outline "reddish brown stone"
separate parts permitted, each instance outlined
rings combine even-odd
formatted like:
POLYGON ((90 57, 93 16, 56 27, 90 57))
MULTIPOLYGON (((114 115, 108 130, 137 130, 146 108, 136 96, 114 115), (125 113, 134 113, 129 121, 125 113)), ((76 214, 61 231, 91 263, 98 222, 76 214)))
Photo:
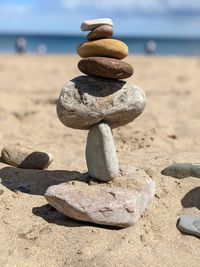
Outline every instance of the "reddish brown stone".
POLYGON ((90 75, 106 78, 119 79, 125 79, 133 75, 133 69, 131 65, 127 63, 117 59, 102 57, 89 57, 79 61, 78 66, 79 70, 85 74, 90 75))
POLYGON ((107 38, 111 38, 113 33, 113 27, 108 25, 102 25, 104 26, 100 26, 96 28, 90 32, 89 33, 87 36, 87 40, 91 41, 94 40, 107 38))

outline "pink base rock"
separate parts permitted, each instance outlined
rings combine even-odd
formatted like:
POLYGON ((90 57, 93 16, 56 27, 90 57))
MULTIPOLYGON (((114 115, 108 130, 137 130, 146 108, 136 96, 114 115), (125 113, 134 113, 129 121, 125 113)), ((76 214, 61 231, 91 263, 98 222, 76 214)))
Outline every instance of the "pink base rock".
POLYGON ((77 220, 90 222, 103 225, 109 225, 119 227, 127 227, 135 224, 138 220, 155 194, 155 183, 144 171, 136 169, 133 167, 124 169, 118 178, 108 183, 101 183, 101 184, 94 182, 89 184, 83 181, 78 181, 63 183, 62 184, 49 187, 45 193, 45 197, 49 203, 59 211, 67 216, 77 220))

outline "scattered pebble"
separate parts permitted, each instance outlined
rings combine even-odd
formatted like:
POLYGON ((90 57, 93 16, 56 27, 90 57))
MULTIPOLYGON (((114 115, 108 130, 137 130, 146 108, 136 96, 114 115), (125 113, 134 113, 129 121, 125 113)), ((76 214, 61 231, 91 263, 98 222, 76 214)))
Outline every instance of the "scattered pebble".
POLYGON ((177 225, 178 229, 187 234, 193 235, 199 237, 200 237, 200 216, 182 215, 178 220, 178 221, 177 225))
POLYGON ((16 187, 18 188, 14 190, 14 192, 18 192, 25 193, 29 194, 31 191, 29 188, 21 186, 18 186, 20 187, 16 187))
POLYGON ((2 149, 1 156, 4 162, 12 166, 13 166, 26 169, 44 169, 48 167, 51 163, 53 160, 53 156, 50 154, 46 152, 41 152, 29 147, 21 145, 22 144, 17 144, 13 145, 7 146, 2 149))
POLYGON ((193 177, 200 178, 200 164, 196 164, 186 163, 176 163, 168 167, 161 171, 161 174, 168 176, 171 176, 180 179, 189 177, 193 177))

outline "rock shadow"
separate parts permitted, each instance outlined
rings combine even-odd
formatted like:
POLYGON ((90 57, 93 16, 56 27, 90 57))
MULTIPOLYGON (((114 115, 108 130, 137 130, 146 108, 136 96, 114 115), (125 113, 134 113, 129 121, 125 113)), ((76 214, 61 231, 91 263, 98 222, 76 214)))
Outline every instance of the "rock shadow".
POLYGON ((44 194, 49 186, 58 184, 74 180, 79 180, 84 175, 81 173, 76 171, 58 170, 39 170, 27 169, 23 169, 12 167, 5 167, 1 169, 0 168, 0 173, 1 183, 9 189, 13 191, 15 190, 19 187, 25 187, 29 189, 30 190, 30 194, 37 195, 44 195, 44 194))
POLYGON ((181 202, 182 206, 186 208, 190 208, 195 207, 200 210, 200 187, 197 187, 191 190, 182 198, 181 202))
POLYGON ((59 212, 53 207, 49 204, 47 204, 40 207, 35 207, 31 210, 33 214, 42 218, 49 223, 51 223, 63 226, 70 227, 88 227, 88 226, 92 227, 101 228, 109 230, 119 230, 122 228, 112 226, 100 225, 95 224, 93 223, 75 220, 66 216, 59 212))
POLYGON ((167 176, 171 176, 175 178, 181 179, 189 177, 193 177, 200 178, 200 164, 182 163, 176 163, 174 164, 173 164, 161 171, 161 174, 167 176))
POLYGON ((108 78, 103 78, 92 76, 79 76, 71 80, 74 82, 75 86, 75 87, 78 91, 80 95, 84 95, 82 94, 86 93, 95 97, 104 97, 110 95, 111 95, 122 88, 126 83, 125 81, 118 80, 118 81, 108 78))

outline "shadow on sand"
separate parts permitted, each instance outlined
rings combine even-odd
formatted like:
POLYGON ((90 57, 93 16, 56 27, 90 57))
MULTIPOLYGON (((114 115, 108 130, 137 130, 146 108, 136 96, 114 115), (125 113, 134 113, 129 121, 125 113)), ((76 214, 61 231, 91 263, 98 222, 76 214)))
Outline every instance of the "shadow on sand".
POLYGON ((39 170, 27 169, 23 169, 12 167, 5 167, 1 169, 0 168, 0 173, 1 183, 9 189, 13 191, 22 186, 26 187, 30 190, 30 194, 37 195, 44 195, 44 194, 49 186, 58 184, 74 180, 78 180, 84 175, 81 173, 76 171, 54 170, 53 171, 49 170, 39 170))
POLYGON ((88 222, 81 221, 77 221, 70 218, 60 213, 50 205, 48 204, 47 204, 40 207, 34 207, 32 210, 33 214, 42 218, 49 223, 57 224, 58 225, 69 227, 86 227, 90 226, 92 227, 101 228, 109 230, 119 230, 122 228, 116 227, 103 225, 99 225, 88 222))
MULTIPOLYGON (((13 191, 22 186, 26 187, 30 190, 30 194, 44 196, 46 191, 49 186, 71 181, 74 180, 79 180, 83 181, 83 177, 85 177, 85 174, 75 171, 55 170, 49 171, 51 170, 41 170, 23 169, 12 167, 5 167, 0 169, 0 173, 1 183, 9 189, 13 191)), ((120 228, 109 226, 102 225, 98 225, 91 223, 79 221, 74 220, 62 214, 55 209, 51 205, 47 204, 39 207, 33 207, 32 212, 33 214, 42 218, 49 223, 53 223, 59 225, 70 227, 75 227, 92 226, 105 229, 112 230, 119 230, 120 228)))

